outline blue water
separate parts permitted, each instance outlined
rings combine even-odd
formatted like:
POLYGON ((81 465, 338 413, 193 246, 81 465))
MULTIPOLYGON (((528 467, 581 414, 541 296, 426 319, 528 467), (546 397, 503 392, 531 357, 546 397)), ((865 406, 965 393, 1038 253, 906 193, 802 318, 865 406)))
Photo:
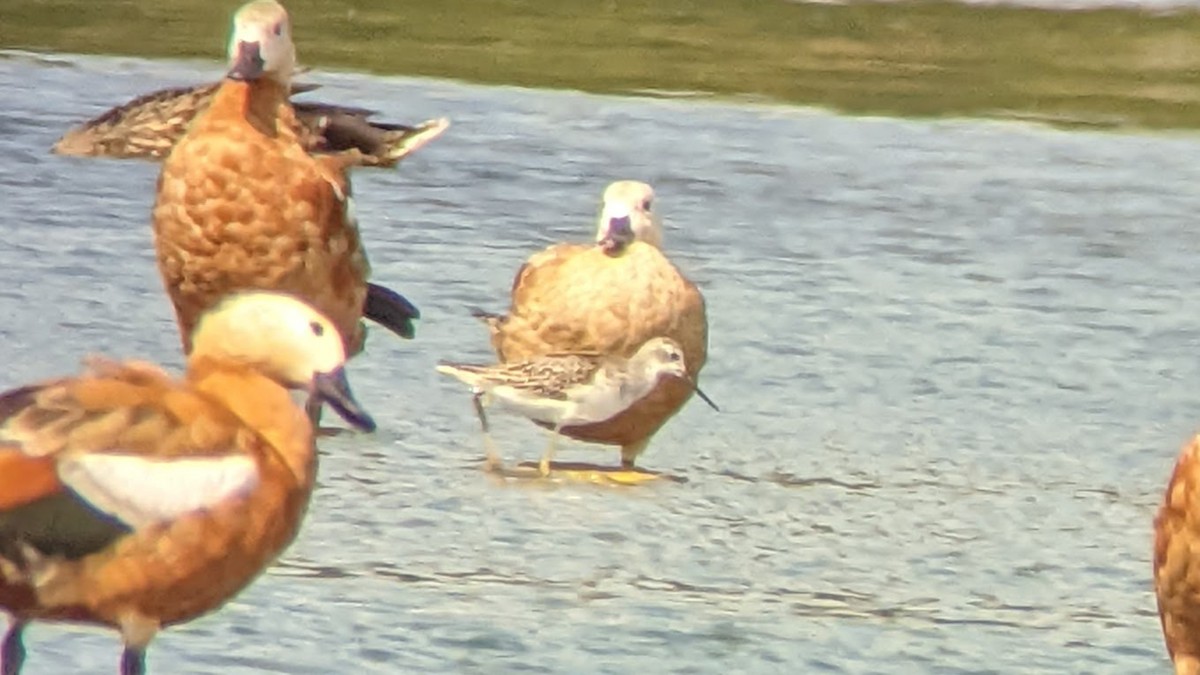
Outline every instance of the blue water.
MULTIPOLYGON (((1177 451, 1199 421, 1200 299, 1194 291, 1200 143, 1195 136, 1097 134, 997 123, 854 118, 794 108, 616 98, 397 78, 315 73, 320 97, 371 107, 400 122, 449 115, 452 129, 395 170, 355 174, 358 214, 378 280, 405 292, 425 313, 413 343, 376 330, 350 371, 359 398, 382 425, 378 434, 325 440, 319 489, 301 537, 266 575, 219 613, 161 634, 149 652, 151 673, 481 672, 1143 673, 1167 670, 1150 583, 1151 520, 1177 451), (629 488, 497 482, 481 473, 482 448, 466 391, 432 369, 438 358, 488 359, 485 333, 466 313, 473 304, 502 310, 512 275, 526 256, 553 241, 588 240, 602 187, 620 177, 653 183, 667 227, 666 250, 707 295, 712 343, 702 382, 723 412, 692 403, 658 435, 641 464, 688 480, 629 488)), ((0 254, 0 387, 71 372, 92 351, 180 365, 176 332, 151 256, 149 221, 156 164, 57 157, 47 150, 66 127, 149 89, 216 78, 216 64, 64 57, 0 59, 0 188, 5 244, 0 254)), ((113 633, 45 624, 30 631, 27 674, 114 670, 119 646, 113 633)), ((497 440, 510 459, 536 459, 545 436, 529 424, 496 415, 497 440)), ((616 451, 574 444, 560 458, 616 464, 616 451)))

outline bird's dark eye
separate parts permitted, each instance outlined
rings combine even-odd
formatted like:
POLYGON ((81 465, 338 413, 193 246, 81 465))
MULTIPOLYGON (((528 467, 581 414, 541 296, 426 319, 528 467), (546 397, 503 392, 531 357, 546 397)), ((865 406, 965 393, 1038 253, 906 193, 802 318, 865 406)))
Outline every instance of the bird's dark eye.
POLYGON ((315 336, 320 337, 324 335, 325 330, 323 325, 316 321, 310 322, 310 328, 315 336))
POLYGON ((681 360, 681 353, 673 351, 668 354, 668 359, 673 362, 677 362, 681 360))
POLYGON ((651 210, 652 203, 652 199, 646 199, 642 204, 642 209, 647 212, 651 210))
POLYGON ((274 28, 274 34, 277 36, 281 36, 283 33, 283 27, 284 29, 283 23, 277 23, 274 28))

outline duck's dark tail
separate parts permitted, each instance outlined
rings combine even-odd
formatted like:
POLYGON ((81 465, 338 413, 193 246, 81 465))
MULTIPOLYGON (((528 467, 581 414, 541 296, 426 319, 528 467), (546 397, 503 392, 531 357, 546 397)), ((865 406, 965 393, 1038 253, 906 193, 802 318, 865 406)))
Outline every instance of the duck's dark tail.
POLYGON ((470 307, 470 315, 480 320, 488 325, 489 329, 493 330, 498 329, 499 325, 505 320, 505 315, 489 312, 478 307, 470 307))
POLYGON ((414 321, 420 318, 420 313, 415 305, 398 293, 378 284, 368 283, 368 291, 364 309, 364 317, 375 322, 405 339, 413 339, 415 335, 415 326, 414 321))

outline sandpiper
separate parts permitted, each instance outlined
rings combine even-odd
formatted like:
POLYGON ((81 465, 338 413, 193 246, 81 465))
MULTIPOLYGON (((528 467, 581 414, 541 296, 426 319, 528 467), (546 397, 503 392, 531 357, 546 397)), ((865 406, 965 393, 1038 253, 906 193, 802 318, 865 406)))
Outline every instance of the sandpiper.
MULTIPOLYGON (((708 325, 704 298, 699 288, 671 260, 663 249, 663 232, 653 187, 640 181, 620 180, 607 186, 592 244, 557 243, 529 257, 518 271, 511 285, 509 310, 503 316, 478 310, 473 313, 486 323, 498 361, 507 363, 523 361, 551 353, 591 351, 631 358, 639 346, 654 337, 670 337, 682 347, 691 381, 697 382, 707 359, 708 325)), ((620 447, 622 468, 631 471, 657 431, 683 408, 695 389, 680 378, 664 378, 650 393, 614 417, 599 423, 566 425, 559 433, 576 440, 620 447)))
POLYGON ((593 352, 554 353, 519 362, 487 366, 444 362, 437 366, 438 371, 455 377, 474 388, 473 402, 482 427, 488 468, 497 471, 502 463, 491 439, 484 407, 493 399, 500 401, 504 406, 532 420, 553 426, 550 441, 539 463, 539 474, 548 476, 559 433, 566 426, 602 422, 619 414, 650 393, 664 376, 679 378, 689 383, 703 400, 716 410, 717 406, 695 384, 688 375, 681 346, 671 338, 657 337, 646 341, 629 359, 593 352))

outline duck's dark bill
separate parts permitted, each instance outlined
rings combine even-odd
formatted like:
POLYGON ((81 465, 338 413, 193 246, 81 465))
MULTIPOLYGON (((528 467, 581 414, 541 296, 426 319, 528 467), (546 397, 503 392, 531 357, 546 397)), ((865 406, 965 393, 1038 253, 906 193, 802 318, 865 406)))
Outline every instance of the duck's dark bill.
POLYGON ((261 55, 259 42, 238 42, 234 61, 226 76, 231 79, 245 81, 255 80, 263 76, 265 63, 261 55))
POLYGON ((376 430, 376 424, 369 414, 359 406, 351 391, 343 368, 339 368, 331 372, 317 374, 314 379, 315 394, 322 401, 330 405, 347 423, 364 432, 372 432, 376 430))

